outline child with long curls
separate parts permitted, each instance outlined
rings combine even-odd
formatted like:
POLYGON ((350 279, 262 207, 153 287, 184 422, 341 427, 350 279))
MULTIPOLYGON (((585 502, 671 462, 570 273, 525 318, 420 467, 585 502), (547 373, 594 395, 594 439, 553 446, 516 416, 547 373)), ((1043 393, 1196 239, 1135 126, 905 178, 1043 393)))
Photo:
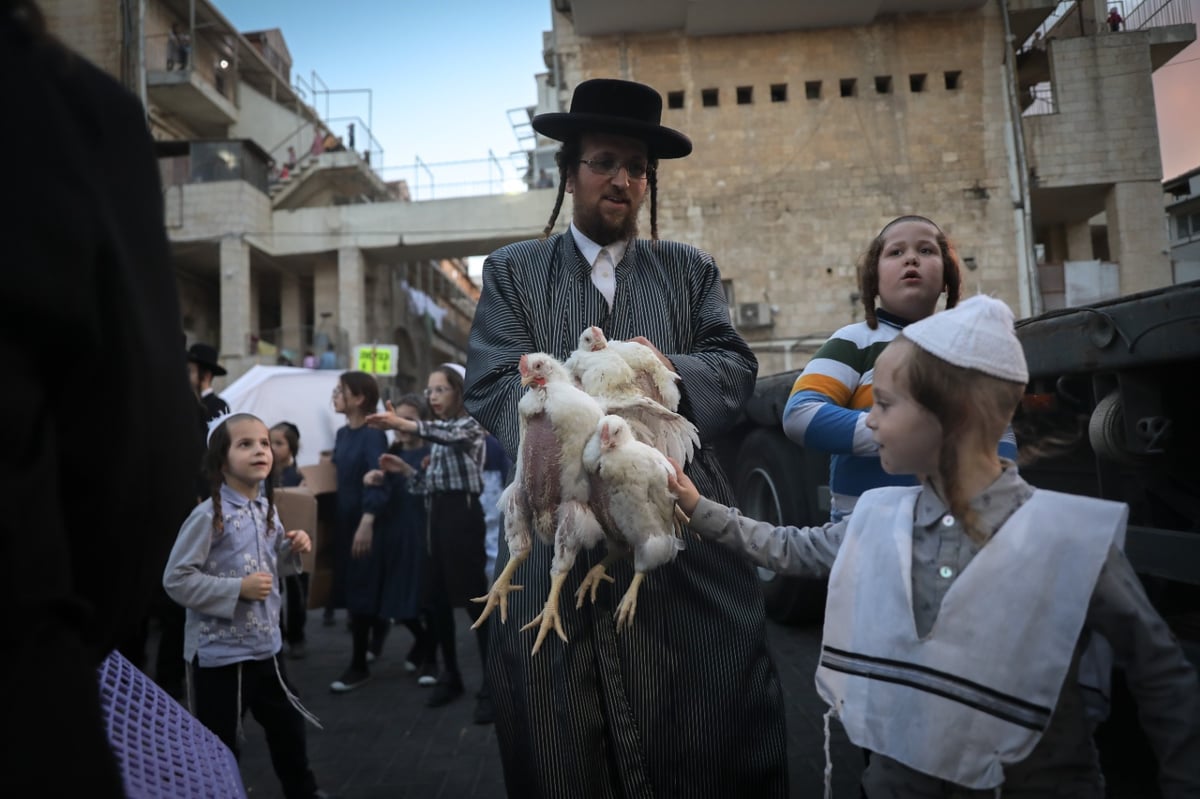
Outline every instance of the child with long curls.
MULTIPOLYGON (((958 256, 944 232, 931 220, 913 214, 892 219, 874 238, 860 260, 858 274, 859 292, 866 320, 848 325, 835 332, 813 357, 795 383, 783 413, 783 427, 789 438, 806 448, 830 453, 831 520, 836 521, 850 514, 859 495, 867 489, 889 485, 916 485, 915 475, 888 472, 881 467, 877 447, 865 421, 872 404, 872 376, 876 357, 909 324, 934 314, 943 293, 947 309, 955 306, 960 296, 961 278, 958 256)), ((1016 445, 1010 430, 1003 432, 998 451, 1004 458, 1015 459, 1016 445)))
POLYGON ((306 751, 305 719, 316 721, 300 704, 286 676, 279 623, 281 602, 277 577, 300 570, 300 555, 312 547, 305 530, 284 531, 274 504, 271 480, 273 457, 267 425, 251 414, 237 414, 219 419, 210 432, 204 465, 211 487, 211 496, 196 507, 182 526, 163 573, 163 586, 170 597, 187 609, 183 656, 188 665, 192 709, 197 718, 223 741, 237 757, 240 753, 239 734, 244 711, 250 710, 263 727, 275 770, 287 798, 321 796, 306 751))
POLYGON ((1161 794, 1168 798, 1200 795, 1200 698, 1195 671, 1153 607, 1120 549, 1129 510, 1125 504, 1036 489, 1022 480, 1011 461, 998 457, 995 442, 1013 416, 1029 376, 1008 306, 987 297, 976 297, 906 327, 875 361, 873 405, 865 421, 887 473, 920 475, 918 486, 875 488, 862 494, 850 519, 810 528, 774 527, 701 497, 680 470, 671 481, 695 531, 737 550, 755 564, 786 574, 830 578, 816 688, 854 743, 874 753, 861 779, 866 797, 978 796, 1103 798, 1104 786, 1078 673, 1084 654, 1098 637, 1108 641, 1122 664, 1144 728, 1158 757, 1161 794))
MULTIPOLYGON (((303 658, 306 654, 306 641, 305 632, 310 579, 306 571, 284 577, 284 597, 285 609, 283 630, 288 646, 288 656, 293 659, 303 658)), ((270 437, 274 462, 271 479, 273 488, 290 488, 302 485, 304 480, 296 461, 300 445, 300 433, 297 425, 283 420, 270 428, 270 437)))

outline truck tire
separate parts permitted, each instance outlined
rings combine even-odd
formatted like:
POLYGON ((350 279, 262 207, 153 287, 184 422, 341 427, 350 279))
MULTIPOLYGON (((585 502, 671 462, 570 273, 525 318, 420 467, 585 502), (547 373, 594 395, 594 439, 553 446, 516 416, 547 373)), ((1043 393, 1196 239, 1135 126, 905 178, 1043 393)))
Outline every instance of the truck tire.
MULTIPOLYGON (((812 462, 818 459, 787 439, 780 430, 758 428, 751 431, 738 451, 735 490, 739 509, 748 517, 773 523, 804 526, 823 523, 826 519, 818 518, 818 485, 828 479, 812 462)), ((786 624, 804 624, 822 621, 824 611, 826 580, 782 576, 763 568, 758 568, 768 618, 786 624)))

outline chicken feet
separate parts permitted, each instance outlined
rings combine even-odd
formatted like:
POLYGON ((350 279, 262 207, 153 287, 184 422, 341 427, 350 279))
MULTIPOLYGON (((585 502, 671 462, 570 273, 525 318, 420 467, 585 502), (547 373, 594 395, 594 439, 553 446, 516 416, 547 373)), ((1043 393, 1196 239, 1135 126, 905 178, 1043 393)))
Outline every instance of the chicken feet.
POLYGON ((618 634, 627 625, 631 626, 636 611, 638 588, 645 578, 645 573, 638 571, 634 575, 627 590, 620 601, 615 614, 617 622, 616 626, 618 634))
POLYGON ((555 631, 565 644, 568 640, 563 629, 561 617, 559 613, 559 596, 567 575, 566 572, 552 575, 549 593, 542 612, 527 624, 521 628, 521 632, 540 625, 538 634, 531 654, 536 655, 551 629, 555 631))
POLYGON ((511 581, 516 570, 528 556, 528 550, 520 556, 510 558, 486 595, 470 599, 474 603, 486 603, 484 609, 472 626, 472 630, 479 628, 498 605, 502 624, 507 622, 508 603, 507 596, 510 592, 523 590, 523 585, 513 585, 511 581))

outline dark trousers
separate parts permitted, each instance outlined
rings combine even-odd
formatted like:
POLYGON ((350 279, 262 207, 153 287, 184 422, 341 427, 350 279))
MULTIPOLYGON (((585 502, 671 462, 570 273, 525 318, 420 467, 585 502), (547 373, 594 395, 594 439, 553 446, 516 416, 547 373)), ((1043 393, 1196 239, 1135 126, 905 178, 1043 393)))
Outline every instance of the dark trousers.
POLYGON ((166 597, 165 592, 158 607, 158 616, 160 636, 156 656, 155 682, 177 700, 184 696, 184 679, 186 664, 183 654, 184 646, 184 630, 186 622, 186 609, 166 597))
POLYGON ((305 629, 307 614, 307 607, 309 592, 309 576, 307 572, 284 577, 284 592, 286 604, 284 630, 286 641, 290 644, 298 644, 305 642, 305 629))
MULTIPOLYGON (((241 756, 237 733, 239 720, 247 709, 264 729, 273 767, 288 799, 313 796, 317 789, 315 778, 309 767, 306 748, 305 720, 287 699, 275 667, 286 681, 285 665, 278 654, 274 658, 261 661, 247 661, 222 667, 202 668, 193 662, 193 678, 197 718, 226 744, 237 758, 241 756), (239 709, 239 668, 241 672, 241 705, 239 709)), ((287 682, 294 695, 296 690, 287 682)))
MULTIPOLYGON (((444 671, 459 673, 456 648, 455 607, 464 607, 472 623, 482 614, 483 604, 470 602, 470 598, 486 592, 484 537, 485 531, 482 512, 477 495, 466 492, 438 492, 432 495, 429 519, 430 555, 427 574, 428 583, 427 601, 433 638, 442 654, 444 671)), ((486 663, 489 628, 485 625, 475 631, 481 662, 486 663)), ((486 679, 480 693, 487 694, 486 679)))

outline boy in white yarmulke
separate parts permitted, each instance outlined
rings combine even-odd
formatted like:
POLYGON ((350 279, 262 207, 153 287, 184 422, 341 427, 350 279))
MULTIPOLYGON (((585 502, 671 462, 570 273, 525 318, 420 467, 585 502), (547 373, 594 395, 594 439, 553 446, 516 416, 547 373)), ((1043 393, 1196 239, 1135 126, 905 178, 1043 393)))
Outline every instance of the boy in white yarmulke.
POLYGON ((1012 462, 998 457, 995 443, 1020 402, 1029 374, 1009 308, 993 298, 977 297, 907 326, 875 362, 873 406, 867 420, 887 472, 920 474, 920 486, 875 488, 862 494, 851 519, 812 528, 775 527, 701 497, 680 469, 672 485, 694 531, 734 548, 757 565, 785 574, 830 578, 817 689, 855 744, 874 753, 861 781, 867 796, 932 796, 963 789, 1020 796, 1066 795, 1102 799, 1105 791, 1079 677, 1080 658, 1096 635, 1108 640, 1122 663, 1145 729, 1159 759, 1159 784, 1167 798, 1200 793, 1200 699, 1194 670, 1152 606, 1120 549, 1129 510, 1124 504, 1035 489, 1022 480, 1012 462))

